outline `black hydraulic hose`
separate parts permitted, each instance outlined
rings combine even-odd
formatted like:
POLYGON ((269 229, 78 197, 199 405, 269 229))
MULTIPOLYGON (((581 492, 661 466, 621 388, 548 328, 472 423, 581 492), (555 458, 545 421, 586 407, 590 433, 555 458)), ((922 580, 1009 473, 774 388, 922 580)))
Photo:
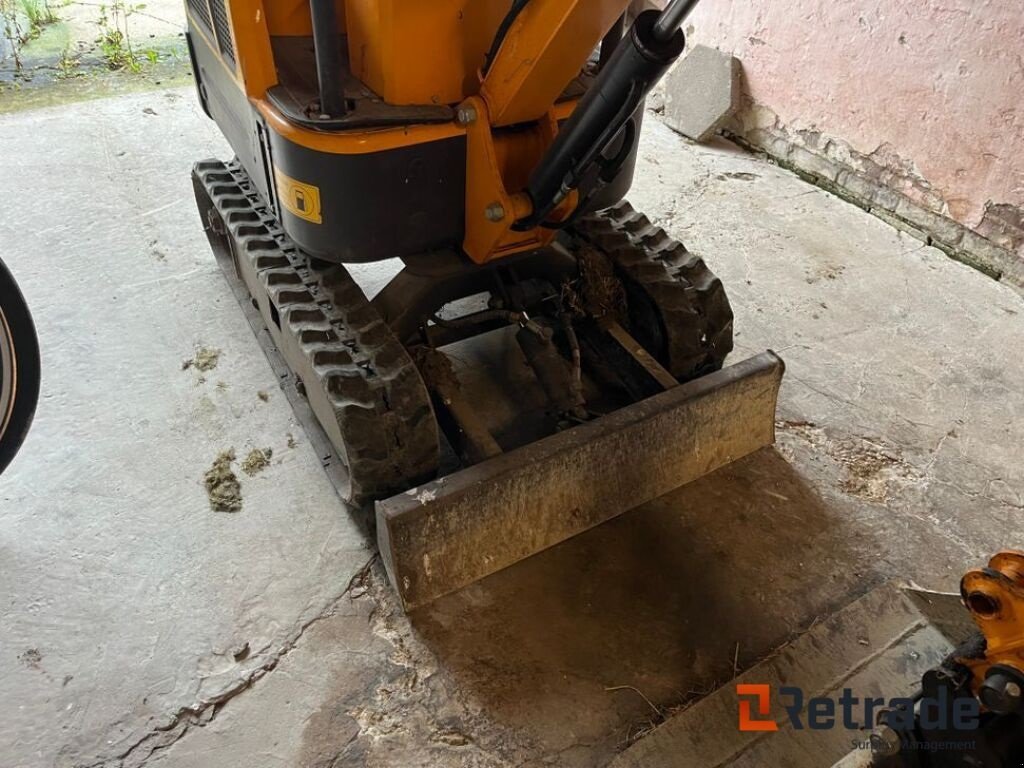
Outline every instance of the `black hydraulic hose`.
POLYGON ((512 6, 500 24, 492 43, 485 57, 485 61, 482 70, 482 74, 486 75, 498 53, 512 25, 528 4, 529 0, 513 0, 512 6))
MULTIPOLYGON (((661 14, 654 10, 641 13, 634 22, 627 36, 620 41, 593 83, 561 128, 539 164, 532 172, 526 187, 532 206, 532 213, 512 226, 516 231, 526 231, 543 223, 551 212, 580 182, 605 151, 622 131, 649 91, 681 53, 685 45, 685 37, 678 28, 666 44, 654 39, 652 29, 661 14)), ((615 170, 613 161, 607 171, 615 170)))
POLYGON ((340 47, 338 37, 337 13, 334 0, 310 0, 310 6, 314 43, 314 49, 319 87, 320 105, 320 115, 329 118, 343 117, 347 111, 341 81, 340 47))
POLYGON ((674 0, 662 13, 652 29, 652 37, 660 43, 666 43, 670 41, 687 17, 700 0, 674 0))

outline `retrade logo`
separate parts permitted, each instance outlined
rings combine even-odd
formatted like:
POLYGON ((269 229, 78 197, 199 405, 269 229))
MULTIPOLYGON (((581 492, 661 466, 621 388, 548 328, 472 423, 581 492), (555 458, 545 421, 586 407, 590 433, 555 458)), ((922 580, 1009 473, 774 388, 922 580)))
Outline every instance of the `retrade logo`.
MULTIPOLYGON (((909 698, 859 698, 848 688, 843 688, 836 698, 825 696, 806 696, 801 687, 781 686, 777 690, 776 703, 780 709, 781 720, 794 730, 828 730, 839 728, 855 731, 872 730, 878 722, 884 722, 899 732, 909 732, 918 725, 925 730, 948 731, 969 731, 977 728, 980 718, 980 705, 975 697, 968 695, 956 695, 945 688, 939 688, 934 698, 926 696, 917 701, 909 698)), ((738 727, 740 732, 773 732, 780 729, 772 713, 772 687, 768 684, 738 684, 736 688, 738 703, 738 727)))
POLYGON ((739 698, 739 730, 743 732, 769 732, 778 730, 778 725, 770 716, 770 686, 766 684, 737 684, 737 694, 739 698))

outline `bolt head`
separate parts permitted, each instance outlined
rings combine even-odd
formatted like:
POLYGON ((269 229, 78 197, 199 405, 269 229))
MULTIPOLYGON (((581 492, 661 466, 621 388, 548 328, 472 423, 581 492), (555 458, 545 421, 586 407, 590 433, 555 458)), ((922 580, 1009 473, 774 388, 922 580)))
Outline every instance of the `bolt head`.
POLYGON ((506 213, 502 203, 494 202, 487 206, 485 210, 485 215, 488 220, 495 223, 504 220, 506 213))
POLYGON ((462 126, 466 126, 475 122, 477 118, 477 110, 471 106, 467 106, 465 107, 459 107, 456 112, 456 122, 462 126))

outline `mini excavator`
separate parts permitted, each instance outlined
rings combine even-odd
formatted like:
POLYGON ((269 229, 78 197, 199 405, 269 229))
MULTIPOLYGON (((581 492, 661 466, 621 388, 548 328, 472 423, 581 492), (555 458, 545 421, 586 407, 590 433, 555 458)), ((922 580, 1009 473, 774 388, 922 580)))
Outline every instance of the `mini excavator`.
POLYGON ((200 102, 227 139, 236 157, 196 163, 193 180, 200 215, 214 252, 231 280, 240 281, 347 474, 341 493, 352 506, 374 506, 378 541, 388 575, 407 610, 423 605, 772 443, 782 361, 769 351, 723 369, 732 345, 733 315, 723 285, 704 262, 623 200, 632 183, 646 95, 684 50, 682 23, 695 0, 672 0, 665 9, 630 13, 627 0, 187 0, 188 41, 200 102), (355 280, 356 265, 387 260, 402 267, 371 299, 355 280), (461 365, 464 350, 491 343, 508 370, 475 377, 461 365))

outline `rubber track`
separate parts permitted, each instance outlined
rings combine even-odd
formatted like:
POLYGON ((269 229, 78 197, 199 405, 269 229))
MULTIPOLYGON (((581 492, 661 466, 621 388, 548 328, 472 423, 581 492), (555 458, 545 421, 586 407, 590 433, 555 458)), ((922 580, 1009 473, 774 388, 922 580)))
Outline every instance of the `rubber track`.
POLYGON ((702 261, 624 200, 615 207, 583 218, 572 227, 570 233, 602 251, 613 261, 623 277, 637 285, 655 306, 661 321, 661 344, 654 344, 653 340, 640 338, 641 343, 652 345, 660 362, 679 380, 686 381, 720 368, 733 346, 733 314, 722 283, 702 261))
POLYGON ((355 505, 396 494, 436 475, 439 459, 438 430, 427 390, 410 356, 342 265, 311 260, 286 236, 238 164, 210 160, 195 164, 194 177, 201 183, 224 224, 236 259, 248 262, 237 266, 285 360, 303 383, 308 401, 352 478, 348 500, 355 505))

